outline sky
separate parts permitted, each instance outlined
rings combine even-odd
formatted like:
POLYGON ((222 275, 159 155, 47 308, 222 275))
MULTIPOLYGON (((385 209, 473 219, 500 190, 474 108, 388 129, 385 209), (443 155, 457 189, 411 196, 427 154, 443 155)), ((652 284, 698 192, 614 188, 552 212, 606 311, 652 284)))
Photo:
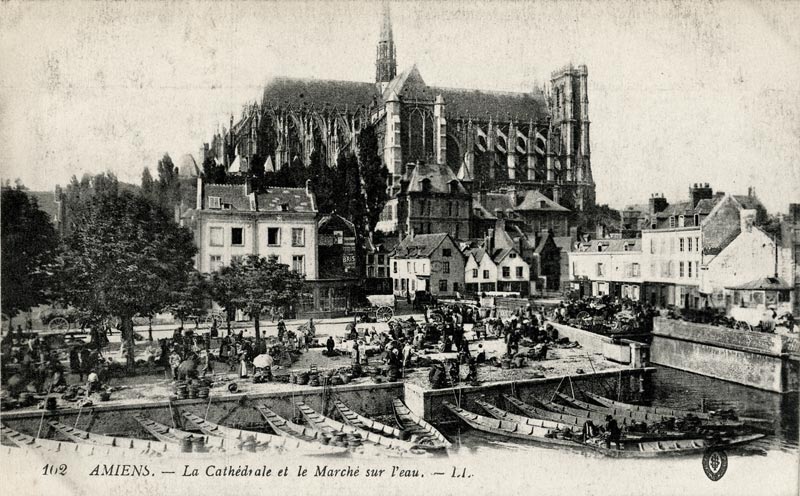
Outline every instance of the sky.
MULTIPOLYGON (((652 193, 662 193, 672 201, 685 200, 691 183, 709 183, 716 190, 743 195, 751 185, 771 212, 785 212, 789 202, 800 202, 800 14, 800 2, 599 2, 595 1, 485 2, 390 2, 399 71, 415 63, 428 85, 528 92, 537 84, 547 83, 551 72, 568 63, 588 65, 592 163, 598 201, 619 208, 631 203, 644 203, 652 193)), ((154 169, 165 151, 175 159, 188 152, 197 157, 201 144, 245 104, 258 100, 263 83, 273 75, 374 82, 375 44, 379 33, 381 6, 378 2, 130 2, 104 3, 0 2, 0 143, 4 152, 0 175, 36 190, 49 190, 76 175, 112 170, 121 180, 139 184, 143 167, 154 169)))

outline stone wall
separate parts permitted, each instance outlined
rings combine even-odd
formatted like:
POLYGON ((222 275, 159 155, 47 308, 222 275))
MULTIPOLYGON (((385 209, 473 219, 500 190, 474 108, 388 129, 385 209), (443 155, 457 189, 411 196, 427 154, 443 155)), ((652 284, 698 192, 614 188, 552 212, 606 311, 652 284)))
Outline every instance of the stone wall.
POLYGON ((707 325, 657 318, 654 322, 653 339, 650 358, 653 363, 776 392, 796 391, 798 387, 797 361, 783 354, 784 350, 794 341, 784 336, 746 331, 739 331, 707 325))

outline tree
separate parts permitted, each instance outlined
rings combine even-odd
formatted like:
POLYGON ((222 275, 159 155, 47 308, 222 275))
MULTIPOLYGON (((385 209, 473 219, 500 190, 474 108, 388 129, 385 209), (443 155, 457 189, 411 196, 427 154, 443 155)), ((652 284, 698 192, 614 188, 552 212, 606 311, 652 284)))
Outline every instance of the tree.
POLYGON ((31 307, 48 301, 52 266, 57 252, 58 240, 57 234, 46 213, 39 209, 36 199, 28 195, 20 184, 13 188, 7 184, 2 187, 1 210, 2 228, 2 280, 1 293, 3 311, 12 318, 21 311, 29 311, 31 307))
POLYGON ((151 174, 148 167, 145 167, 142 174, 141 185, 142 190, 142 194, 146 197, 152 199, 155 191, 155 184, 151 174))
POLYGON ((178 174, 178 170, 174 165, 172 159, 166 152, 158 163, 158 180, 157 187, 158 197, 162 207, 170 211, 172 206, 180 202, 180 184, 178 174))
POLYGON ((226 184, 226 172, 225 167, 221 165, 217 165, 216 161, 213 157, 207 156, 203 162, 203 175, 204 179, 207 183, 218 184, 226 184))
POLYGON ((267 258, 251 255, 242 261, 235 259, 230 266, 239 285, 233 300, 236 307, 245 311, 254 319, 256 340, 260 342, 260 317, 262 312, 272 308, 284 308, 298 300, 303 293, 304 279, 302 275, 290 270, 287 265, 278 263, 274 257, 267 258))
POLYGON ((231 332, 231 322, 235 316, 236 308, 235 298, 237 293, 237 289, 240 288, 239 278, 241 271, 237 270, 238 266, 235 260, 233 266, 224 266, 219 270, 212 273, 209 282, 209 291, 212 299, 225 310, 227 331, 231 332))
POLYGON ((360 175, 363 180, 363 184, 366 208, 367 223, 366 227, 368 232, 373 232, 385 205, 389 198, 388 186, 389 172, 387 168, 383 163, 379 153, 378 142, 374 126, 369 126, 361 130, 359 137, 359 153, 360 175))
POLYGON ((196 252, 191 231, 175 224, 163 210, 142 196, 127 191, 116 195, 98 195, 91 199, 76 220, 72 233, 66 237, 58 262, 58 278, 61 282, 60 293, 64 302, 97 316, 114 316, 120 319, 123 338, 128 344, 127 362, 130 369, 134 366, 133 317, 137 315, 146 316, 169 307, 174 302, 177 292, 186 285, 188 276, 193 268, 193 258, 196 252))
POLYGON ((182 326, 185 320, 194 319, 197 328, 199 325, 199 319, 201 315, 206 309, 209 296, 209 285, 205 275, 195 270, 188 275, 185 285, 177 290, 173 296, 174 303, 169 307, 174 316, 180 320, 182 326))

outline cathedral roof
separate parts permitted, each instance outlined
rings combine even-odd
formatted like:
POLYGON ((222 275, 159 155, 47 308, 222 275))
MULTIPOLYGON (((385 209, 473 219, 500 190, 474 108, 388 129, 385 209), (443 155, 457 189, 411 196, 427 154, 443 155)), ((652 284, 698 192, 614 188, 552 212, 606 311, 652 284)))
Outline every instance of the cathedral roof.
POLYGON ((369 107, 375 100, 380 98, 380 93, 374 83, 331 80, 309 79, 278 77, 269 81, 264 88, 262 104, 277 106, 291 105, 296 108, 313 105, 318 108, 327 105, 354 110, 362 106, 369 107))

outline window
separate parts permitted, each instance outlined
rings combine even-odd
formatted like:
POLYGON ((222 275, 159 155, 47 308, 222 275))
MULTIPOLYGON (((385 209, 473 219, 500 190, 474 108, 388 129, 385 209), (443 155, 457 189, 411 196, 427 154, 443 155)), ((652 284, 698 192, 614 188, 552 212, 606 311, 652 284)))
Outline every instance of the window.
POLYGON ((505 278, 509 278, 510 276, 510 267, 502 267, 502 276, 505 278))
POLYGON ((368 266, 367 269, 367 277, 374 277, 374 267, 372 266, 368 266))
POLYGON ((219 270, 222 264, 220 255, 210 255, 209 266, 210 271, 213 272, 219 270))
POLYGON ((790 301, 790 292, 788 291, 779 291, 778 294, 778 301, 782 303, 786 303, 790 301))
POLYGON ((232 263, 234 263, 243 264, 244 260, 244 257, 241 255, 233 255, 231 258, 232 263))
POLYGON ((453 291, 456 292, 459 290, 458 282, 453 282, 453 291))
POLYGON ((272 227, 267 229, 267 246, 280 246, 280 228, 272 227))
POLYGON ((669 219, 669 226, 670 228, 674 228, 675 226, 675 218, 674 216, 670 216, 669 219))
POLYGON ((693 239, 691 238, 687 238, 687 251, 691 252, 692 250, 693 243, 693 239))
POLYGON ((650 253, 653 254, 655 253, 655 244, 653 239, 650 239, 650 253))
POLYGON ((682 252, 684 251, 684 238, 680 238, 679 243, 679 251, 682 252))
POLYGON ((208 207, 211 209, 220 209, 221 207, 220 197, 210 196, 208 198, 208 207))
POLYGON ((472 277, 477 279, 478 277, 478 269, 473 269, 472 272, 472 277))
POLYGON ((394 290, 398 290, 399 288, 399 279, 395 279, 394 278, 393 283, 394 290))
POLYGON ((489 278, 489 270, 483 270, 483 279, 488 280, 489 278))
POLYGON ((304 228, 292 228, 292 247, 301 247, 305 246, 304 228))
POLYGON ((518 278, 522 278, 524 277, 523 272, 524 268, 522 267, 516 267, 516 277, 518 278))
POLYGON ((366 258, 367 258, 367 265, 374 265, 375 261, 375 256, 372 254, 368 254, 366 258))
POLYGON ((640 265, 637 263, 632 263, 631 266, 631 275, 632 277, 636 277, 640 276, 640 265))
POLYGON ((692 263, 691 261, 687 263, 687 276, 688 278, 692 278, 692 263))
POLYGON ((680 227, 684 227, 685 225, 685 217, 684 215, 680 215, 678 221, 679 228, 680 227))
POLYGON ((292 269, 299 274, 304 274, 304 255, 294 255, 292 258, 292 269))
POLYGON ((443 249, 442 252, 442 256, 447 258, 451 257, 452 252, 451 249, 443 249))
POLYGON ((679 263, 679 277, 682 278, 684 277, 684 262, 682 261, 680 262, 679 263))
POLYGON ((453 204, 452 202, 448 202, 448 216, 451 217, 453 216, 453 204))
POLYGON ((440 280, 439 285, 439 291, 443 292, 447 292, 448 290, 448 281, 446 280, 440 280))
POLYGON ((382 266, 378 266, 377 271, 377 277, 382 278, 383 278, 387 277, 386 272, 386 268, 382 266))
POLYGON ((409 274, 410 273, 412 272, 411 267, 411 262, 409 261, 407 261, 407 266, 406 270, 409 274))
POLYGON ((381 254, 378 254, 377 257, 377 262, 380 266, 381 265, 385 264, 385 255, 381 254))
POLYGON ((210 227, 210 246, 224 246, 224 229, 220 227, 210 227))
POLYGON ((694 221, 693 223, 695 227, 698 226, 699 226, 699 215, 697 214, 695 214, 693 219, 694 221))
POLYGON ((393 264, 393 273, 395 273, 395 275, 398 271, 398 265, 397 261, 394 261, 393 264))
POLYGON ((604 274, 604 264, 602 263, 597 263, 596 272, 597 276, 603 276, 604 274))
POLYGON ((244 243, 243 237, 243 233, 244 229, 242 228, 231 228, 231 246, 242 246, 244 243))
POLYGON ((451 273, 450 272, 450 265, 449 261, 445 262, 442 262, 442 273, 447 274, 451 273))
POLYGON ((699 237, 695 237, 695 242, 696 250, 699 251, 701 250, 701 247, 699 241, 699 237))

